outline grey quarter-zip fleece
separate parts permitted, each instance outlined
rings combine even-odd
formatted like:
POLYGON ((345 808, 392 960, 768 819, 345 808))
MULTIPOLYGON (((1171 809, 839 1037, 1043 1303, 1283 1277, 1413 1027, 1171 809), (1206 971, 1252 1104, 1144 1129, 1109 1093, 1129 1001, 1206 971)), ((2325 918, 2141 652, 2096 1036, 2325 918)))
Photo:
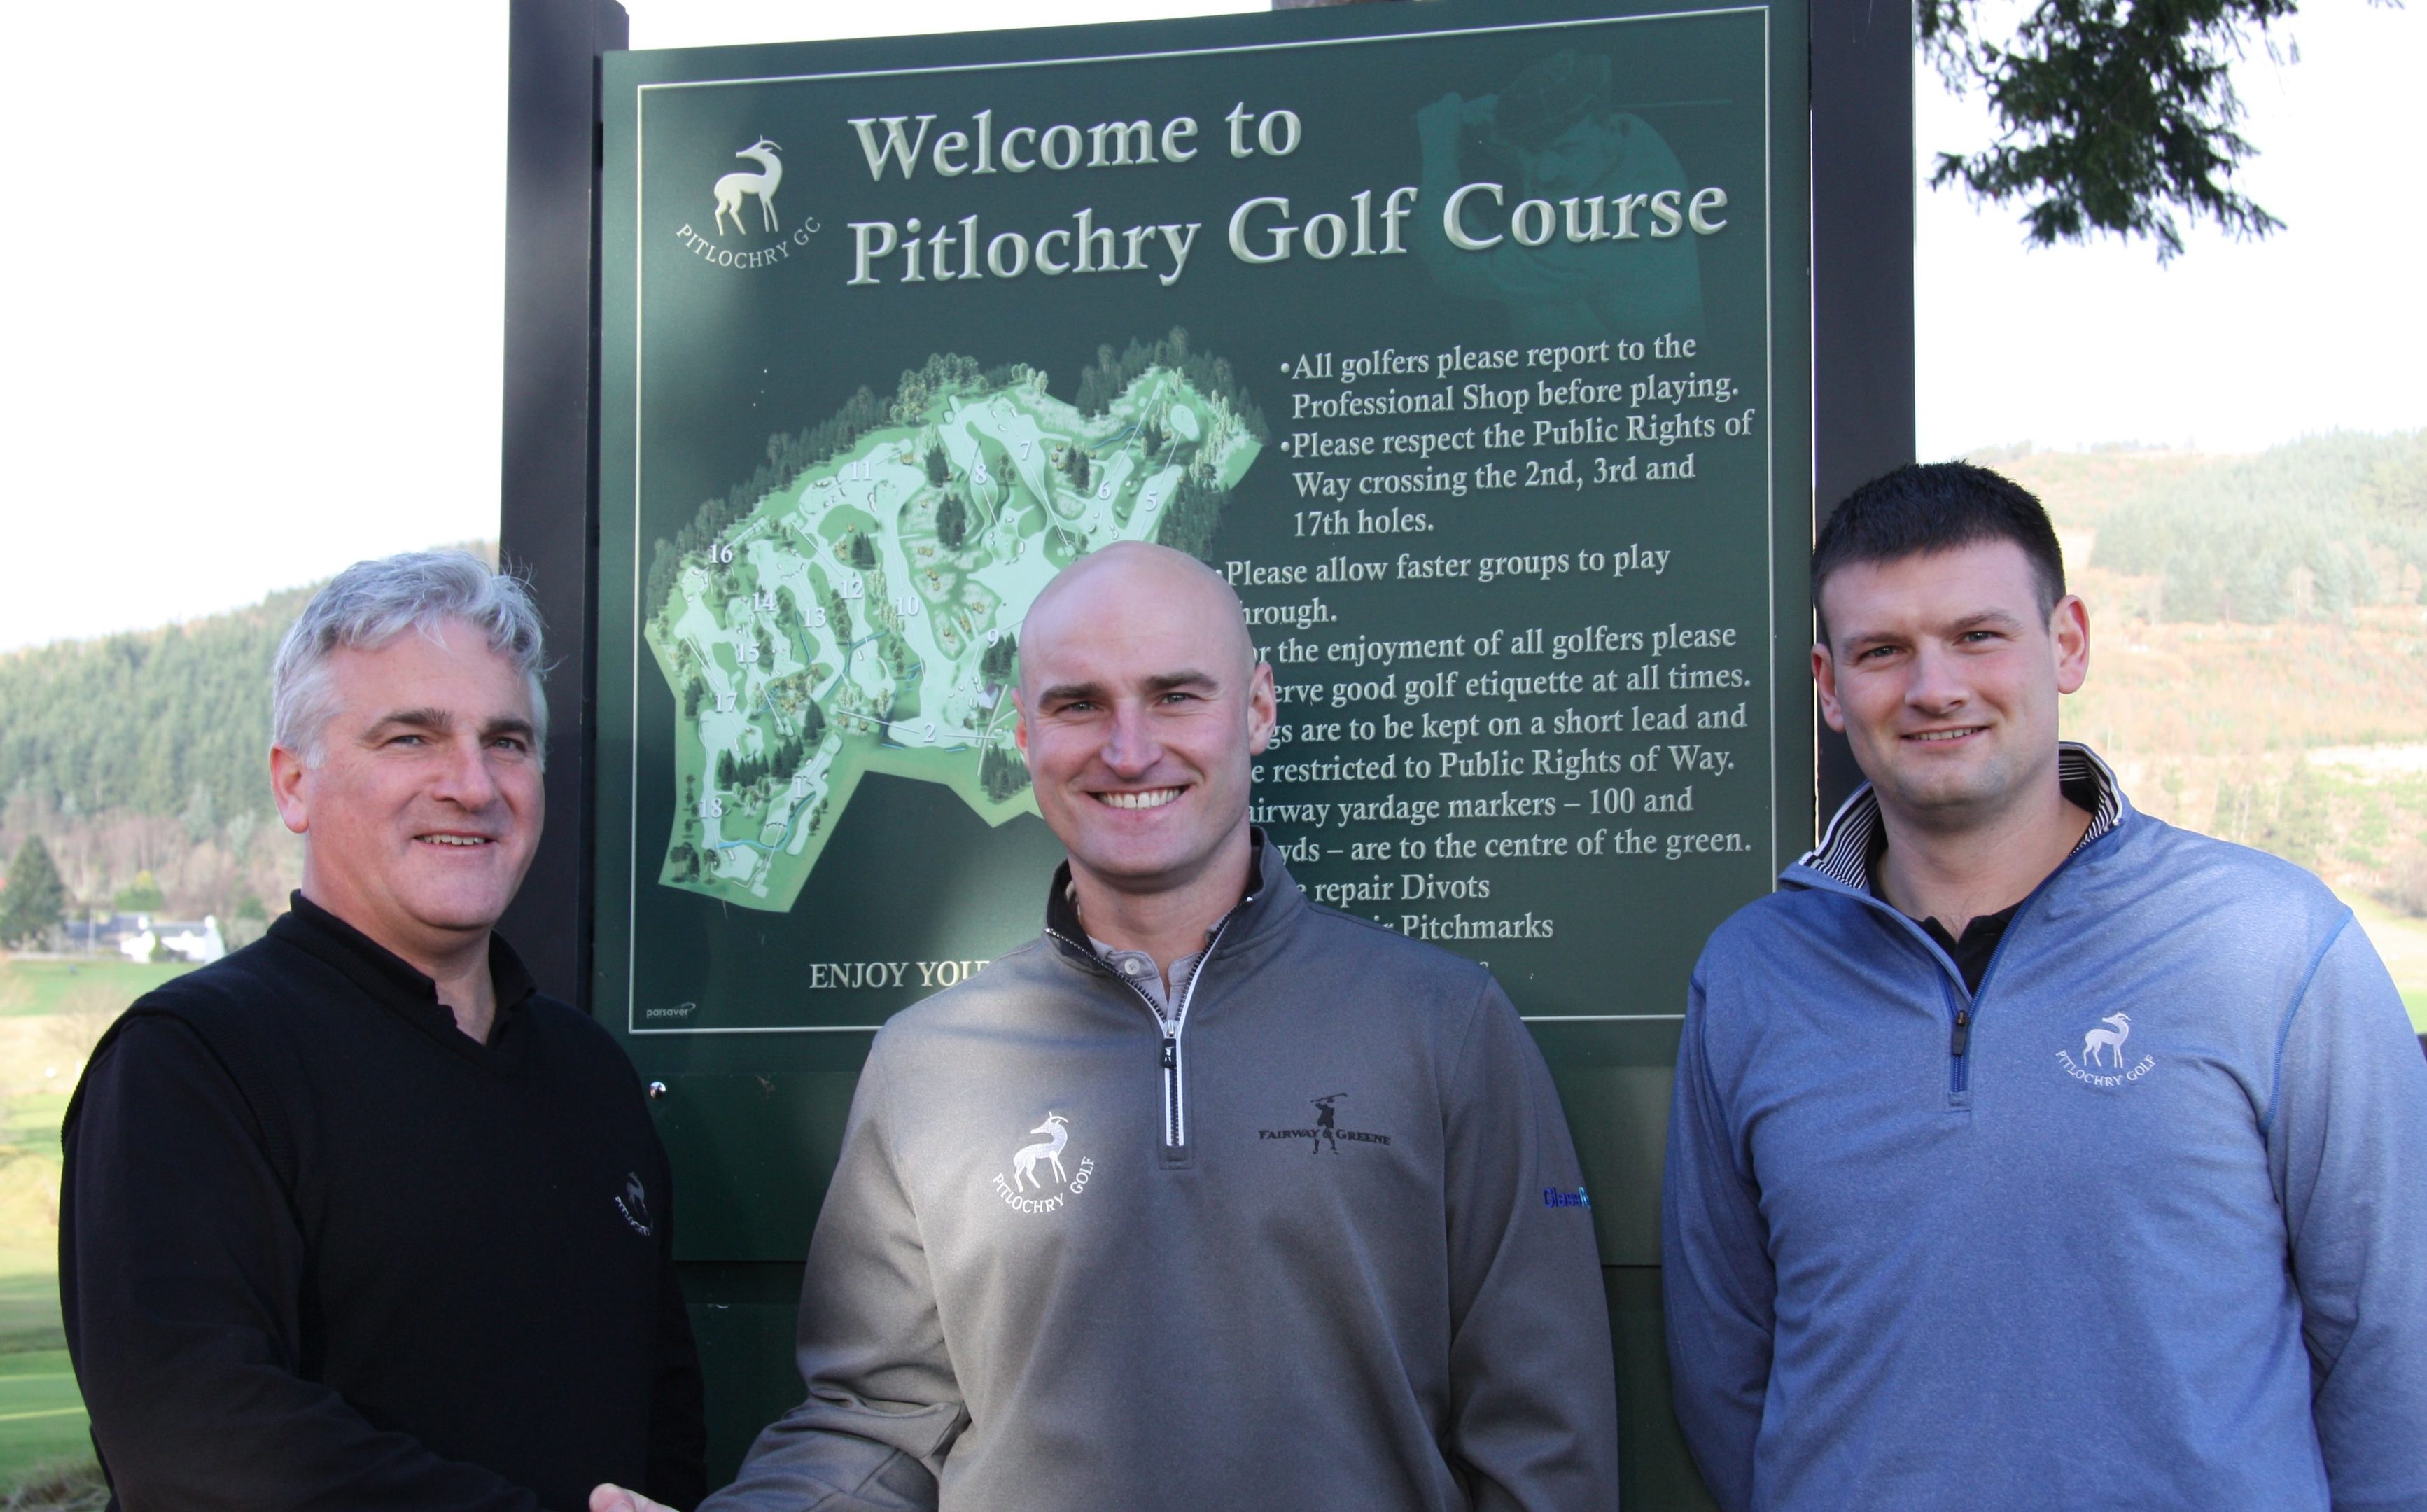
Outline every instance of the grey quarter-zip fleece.
POLYGON ((1222 923, 1167 1017, 1093 953, 1057 874, 1045 935, 894 1017, 875 1039, 807 1261, 797 1346, 807 1400, 762 1433, 739 1475, 703 1512, 941 1508, 948 1512, 1115 1512, 1224 1508, 1319 1512, 1615 1508, 1619 1474, 1612 1359, 1598 1260, 1572 1145, 1542 1056, 1497 984, 1474 963, 1308 902, 1269 845, 1258 844, 1254 889, 1222 923))

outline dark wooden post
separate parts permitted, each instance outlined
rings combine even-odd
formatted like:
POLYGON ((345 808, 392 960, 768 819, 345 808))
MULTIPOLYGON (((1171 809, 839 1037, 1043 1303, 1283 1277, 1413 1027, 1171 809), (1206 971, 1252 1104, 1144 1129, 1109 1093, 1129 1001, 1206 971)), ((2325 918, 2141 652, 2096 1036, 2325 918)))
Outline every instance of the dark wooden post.
MULTIPOLYGON (((1816 510, 1820 518, 1859 483, 1915 459, 1914 36, 1911 0, 1811 0, 1814 482, 1816 510)), ((1816 715, 1819 817, 1824 820, 1862 780, 1844 739, 1828 729, 1816 715)))
POLYGON ((548 628, 550 725, 546 789, 548 820, 530 873, 499 927, 524 956, 545 991, 587 1007, 590 928, 596 495, 597 274, 598 56, 627 45, 627 18, 616 0, 513 0, 510 12, 509 156, 504 415, 499 553, 505 565, 528 575, 548 628))

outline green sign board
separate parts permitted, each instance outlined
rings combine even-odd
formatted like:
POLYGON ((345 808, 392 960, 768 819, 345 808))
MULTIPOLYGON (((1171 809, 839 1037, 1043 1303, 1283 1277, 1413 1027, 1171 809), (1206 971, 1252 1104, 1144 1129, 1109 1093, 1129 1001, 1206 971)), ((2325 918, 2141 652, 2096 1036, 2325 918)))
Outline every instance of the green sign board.
POLYGON ((651 1079, 683 1189, 679 1231, 712 1347, 761 1351, 765 1379, 725 1400, 741 1417, 780 1407, 790 1295, 859 1058, 885 1017, 1035 934, 1058 847, 1038 818, 1012 733, 1018 636, 1027 606, 1059 567, 1115 540, 1155 540, 1198 554, 1235 585, 1280 692, 1281 731, 1256 770, 1255 816, 1313 899, 1489 963, 1534 1026, 1558 1077, 1592 1179, 1633 1421, 1660 1422, 1655 1295, 1659 1139, 1686 977, 1703 935, 1810 840, 1813 781, 1803 560, 1810 530, 1805 41, 1799 3, 1630 12, 1611 3, 1440 4, 1067 30, 610 57, 606 65, 595 1006, 651 1079))

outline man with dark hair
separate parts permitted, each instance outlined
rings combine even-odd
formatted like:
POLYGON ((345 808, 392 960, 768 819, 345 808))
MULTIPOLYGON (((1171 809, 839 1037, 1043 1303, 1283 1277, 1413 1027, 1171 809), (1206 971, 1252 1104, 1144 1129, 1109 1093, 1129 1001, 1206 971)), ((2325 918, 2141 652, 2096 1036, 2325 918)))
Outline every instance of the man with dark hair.
POLYGON ((2427 1508, 2427 1074, 2393 985, 2350 913, 2314 877, 2274 858, 2176 829, 2135 811, 2094 753, 2058 739, 2058 701, 2087 676, 2090 627, 2044 512, 2027 492, 1981 468, 1907 466, 1855 492, 1823 528, 1813 558, 1819 705, 1869 778, 1770 895, 1716 932, 1694 974, 1672 1103, 1664 1206, 1664 1278, 1678 1416, 1711 1490, 1729 1512, 1817 1508, 2427 1508))
POLYGON ((238 1507, 250 1512, 571 1512, 601 1477, 627 1476, 686 1508, 705 1490, 700 1378, 672 1260, 668 1169, 633 1070, 610 1035, 575 1008, 544 996, 493 926, 519 886, 542 826, 541 624, 523 585, 467 554, 448 551, 356 563, 317 593, 285 640, 273 667, 270 789, 282 820, 303 838, 303 886, 264 939, 138 999, 95 1049, 65 1118, 59 1244, 64 1329, 115 1505, 136 1512, 238 1507))
POLYGON ((2060 540, 2044 511, 2033 495, 1994 471, 1961 463, 1903 467, 1870 483, 1829 517, 1816 542, 1811 567, 1812 597, 1823 646, 1830 639, 1821 585, 1841 567, 1858 563, 1880 563, 2003 540, 2022 551, 2037 592, 2038 616, 2050 617, 2067 592, 2060 540))

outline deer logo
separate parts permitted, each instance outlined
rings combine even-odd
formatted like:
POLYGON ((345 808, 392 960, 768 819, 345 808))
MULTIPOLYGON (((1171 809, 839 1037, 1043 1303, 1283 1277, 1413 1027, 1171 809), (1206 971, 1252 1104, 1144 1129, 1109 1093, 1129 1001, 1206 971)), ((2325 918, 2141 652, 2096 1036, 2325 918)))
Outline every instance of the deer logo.
POLYGON ((2122 1070, 2122 1049, 2130 1033, 2130 1021, 2127 1013, 2120 1011, 2101 1020, 2112 1029, 2093 1029, 2086 1033, 2082 1052, 2083 1060, 2090 1065, 2100 1065, 2102 1051, 2111 1058, 2110 1063, 2113 1069, 2122 1070))
POLYGON ((647 1207, 645 1189, 637 1173, 628 1173, 622 1195, 615 1199, 615 1206, 628 1226, 643 1237, 654 1233, 647 1207))
POLYGON ((1050 1162, 1058 1183, 1067 1184, 1060 1155, 1067 1144, 1067 1119, 1057 1113, 1049 1113, 1044 1122, 1029 1132, 1047 1135, 1043 1141, 1021 1146, 1013 1156, 1015 1192, 1032 1184, 1041 1190, 1043 1181, 1035 1175, 1034 1166, 1039 1160, 1050 1162))
POLYGON ((780 146, 763 138, 734 154, 738 157, 753 159, 760 165, 761 171, 735 171, 720 177, 714 185, 715 224, 720 232, 724 230, 725 218, 730 213, 734 232, 747 235, 741 207, 744 195, 755 195, 758 198, 763 231, 774 232, 780 228, 772 203, 782 177, 783 166, 779 157, 780 146))

